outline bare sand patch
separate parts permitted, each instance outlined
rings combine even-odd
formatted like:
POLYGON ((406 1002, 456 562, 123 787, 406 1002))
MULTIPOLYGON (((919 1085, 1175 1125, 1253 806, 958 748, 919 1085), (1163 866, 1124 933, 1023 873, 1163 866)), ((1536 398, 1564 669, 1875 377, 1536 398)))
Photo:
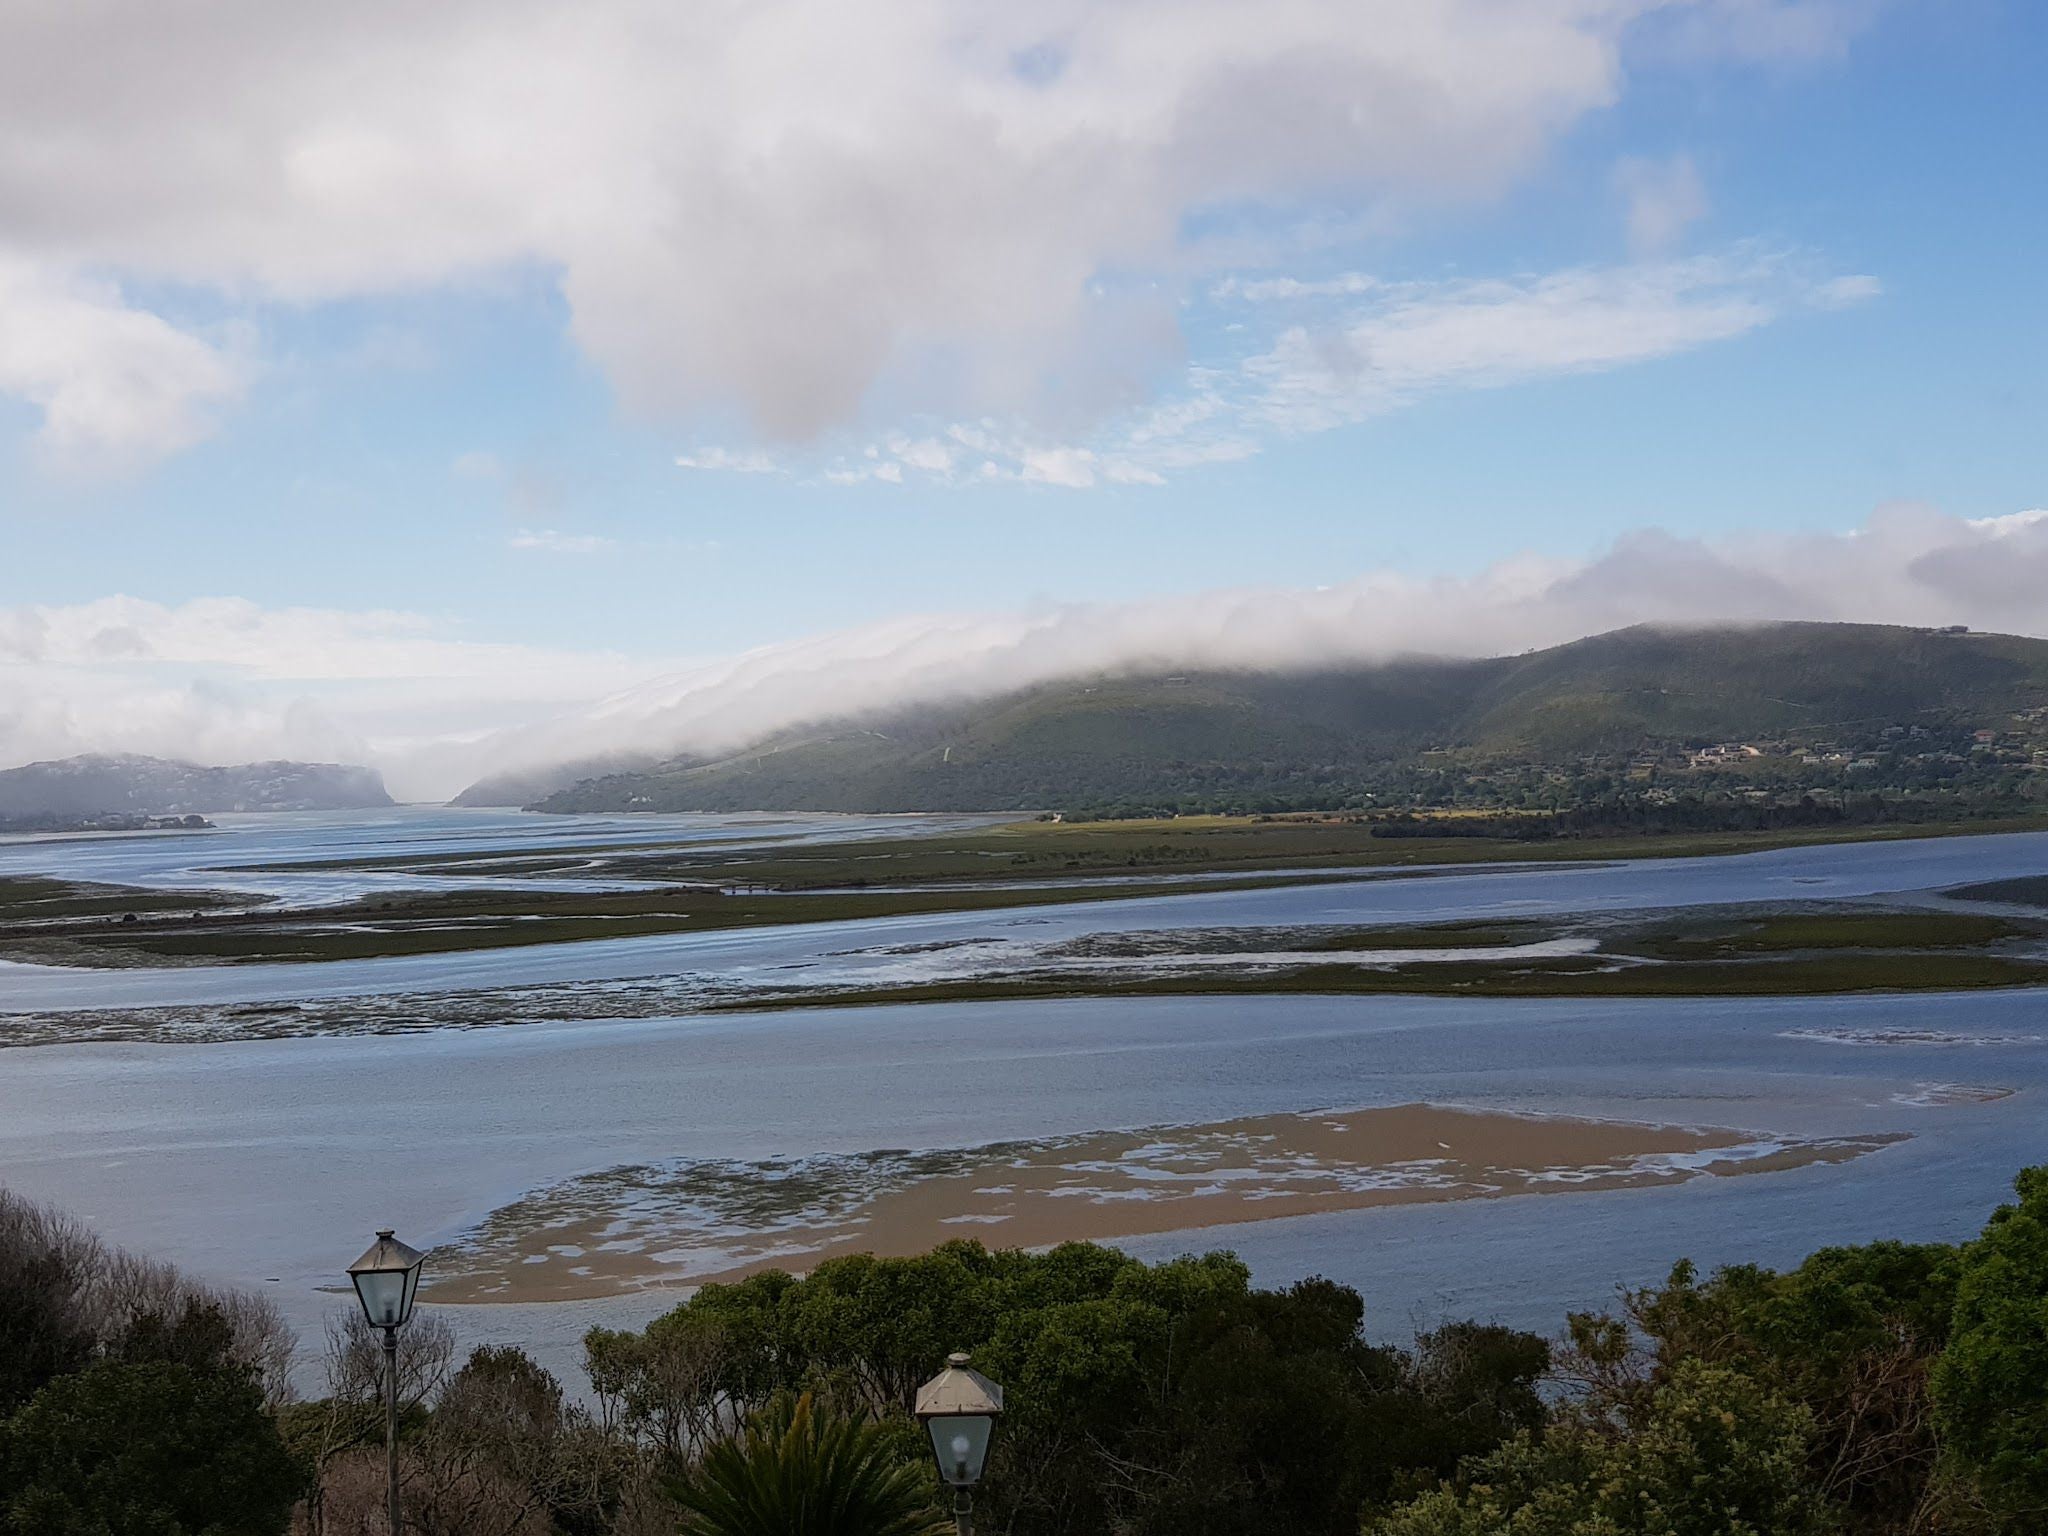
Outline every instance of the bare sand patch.
POLYGON ((468 1235, 433 1255, 431 1293, 436 1302, 573 1300, 737 1278, 767 1268, 803 1269, 842 1253, 910 1254, 968 1235, 1005 1247, 1039 1247, 1069 1240, 1105 1240, 1304 1214, 1416 1202, 1638 1187, 1844 1161, 1903 1138, 1897 1134, 1795 1141, 1735 1130, 1526 1115, 1413 1104, 1082 1135, 965 1149, 837 1154, 755 1162, 699 1160, 613 1169, 537 1191, 496 1211, 468 1235))

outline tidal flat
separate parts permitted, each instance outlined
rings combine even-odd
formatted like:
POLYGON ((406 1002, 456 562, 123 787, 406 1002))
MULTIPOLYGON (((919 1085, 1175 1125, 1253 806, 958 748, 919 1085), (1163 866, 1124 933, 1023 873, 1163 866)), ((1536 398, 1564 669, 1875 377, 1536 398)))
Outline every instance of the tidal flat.
POLYGON ((2048 985, 2048 920, 1920 908, 1736 906, 1669 913, 1607 914, 1581 921, 1528 920, 1373 928, 1174 930, 1091 936, 1024 956, 995 957, 967 972, 906 983, 844 988, 792 987, 706 1001, 714 1010, 1103 996, 1257 995, 1291 993, 1529 997, 1786 996, 2048 985))
POLYGON ((955 1002, 1010 1002, 1079 997, 1438 996, 1528 998, 1804 996, 2029 987, 2048 985, 2048 918, 1852 905, 1783 909, 1746 904, 1681 911, 1383 926, 1317 925, 1151 928, 1058 935, 971 933, 939 940, 834 948, 764 967, 691 969, 638 978, 243 1002, 0 1013, 0 1048, 68 1043, 216 1044, 241 1039, 408 1034, 569 1021, 655 1019, 680 1015, 955 1002))
POLYGON ((701 1160, 610 1169, 527 1194, 433 1254, 429 1299, 439 1302, 589 1300, 644 1288, 730 1281, 769 1267, 803 1272, 829 1256, 857 1252, 906 1257, 963 1236, 993 1245, 1035 1248, 1073 1240, 1100 1241, 1371 1207, 1576 1191, 1650 1188, 1700 1177, 1733 1177, 1846 1161, 1906 1138, 1903 1131, 1799 1140, 1710 1127, 1646 1124, 1411 1104, 1102 1132, 957 1149, 892 1150, 757 1161, 701 1160))

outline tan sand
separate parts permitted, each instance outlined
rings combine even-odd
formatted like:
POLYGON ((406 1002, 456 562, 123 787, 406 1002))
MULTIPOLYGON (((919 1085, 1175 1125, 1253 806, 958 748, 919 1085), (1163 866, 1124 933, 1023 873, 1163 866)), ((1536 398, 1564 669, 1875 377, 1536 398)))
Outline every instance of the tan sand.
POLYGON ((1510 1114, 1415 1104, 1092 1135, 941 1153, 892 1153, 762 1164, 702 1163, 615 1171, 544 1190, 500 1210, 467 1239, 434 1255, 431 1294, 436 1303, 591 1299, 646 1287, 689 1286, 775 1268, 805 1271, 822 1258, 844 1253, 913 1254, 952 1238, 973 1237, 1004 1247, 1041 1247, 1069 1240, 1105 1240, 1311 1213, 1428 1201, 1639 1187, 1847 1160, 1901 1138, 1893 1135, 1792 1142, 1733 1130, 1510 1114))

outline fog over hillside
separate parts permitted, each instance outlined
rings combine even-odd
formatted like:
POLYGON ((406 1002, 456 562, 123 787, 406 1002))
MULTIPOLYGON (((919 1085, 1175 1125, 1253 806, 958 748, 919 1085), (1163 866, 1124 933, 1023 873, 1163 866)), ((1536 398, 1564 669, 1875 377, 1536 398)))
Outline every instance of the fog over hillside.
POLYGON ((1111 605, 1080 605, 1004 614, 918 616, 760 649, 657 680, 502 742, 503 768, 515 770, 573 757, 731 751, 785 725, 919 702, 991 695, 1085 672, 1242 668, 1280 670, 1378 660, 1405 653, 1463 656, 1506 654, 1640 623, 1684 625, 1799 619, 1938 625, 1960 623, 2019 634, 2048 635, 2048 510, 1969 522, 1904 505, 1882 510, 1855 534, 1760 538, 1719 546, 1651 532, 1630 536, 1594 562, 1508 559, 1468 579, 1417 580, 1384 570, 1313 590, 1237 589, 1111 605))
POLYGON ((1690 624, 1805 619, 1972 627, 2048 637, 2048 510, 1969 521, 1916 505, 1890 505, 1850 534, 1772 534, 1703 542, 1652 530, 1629 535, 1590 561, 1511 557, 1470 576, 1426 578, 1380 569, 1312 589, 1249 588, 998 613, 927 612, 690 663, 466 638, 418 615, 265 608, 226 600, 170 607, 128 599, 0 610, 0 765, 89 751, 134 751, 212 763, 278 757, 373 763, 401 799, 445 798, 480 777, 609 753, 654 755, 731 750, 782 726, 906 703, 980 697, 1087 671, 1317 667, 1413 653, 1465 656, 1511 653, 1638 623, 1690 624))

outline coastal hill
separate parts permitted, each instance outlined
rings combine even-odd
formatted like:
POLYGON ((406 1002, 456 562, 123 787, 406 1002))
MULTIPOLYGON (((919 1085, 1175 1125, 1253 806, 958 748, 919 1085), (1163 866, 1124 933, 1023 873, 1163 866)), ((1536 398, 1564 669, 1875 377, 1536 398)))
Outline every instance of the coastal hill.
MULTIPOLYGON (((1079 679, 987 700, 920 707, 781 733, 718 761, 681 758, 640 771, 589 776, 530 802, 544 811, 953 811, 1161 805, 1313 806, 1408 798, 1428 775, 1518 764, 1621 769, 1657 755, 1769 741, 1777 752, 1840 762, 1882 743, 1913 742, 1928 761, 1960 760, 1979 730, 2041 734, 2048 701, 2048 640, 1885 626, 1790 623, 1706 630, 1627 629, 1523 655, 1476 660, 1424 658, 1294 673, 1221 672, 1079 679)), ((488 783, 465 793, 465 803, 492 803, 488 783)))
POLYGON ((87 817, 115 813, 169 816, 212 812, 362 809, 392 805, 377 771, 354 765, 276 761, 229 766, 206 766, 139 755, 85 755, 0 770, 0 819, 87 817))

